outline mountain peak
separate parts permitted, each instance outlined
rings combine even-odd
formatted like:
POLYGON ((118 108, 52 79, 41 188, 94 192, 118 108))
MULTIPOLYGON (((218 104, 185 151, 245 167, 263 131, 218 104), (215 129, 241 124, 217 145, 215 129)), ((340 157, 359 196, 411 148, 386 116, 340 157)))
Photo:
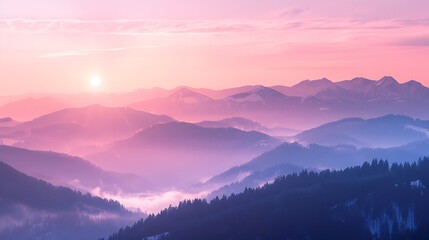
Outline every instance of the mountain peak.
POLYGON ((327 78, 324 77, 324 78, 317 80, 313 80, 316 81, 327 83, 332 83, 332 81, 327 78))
POLYGON ((367 82, 372 81, 368 79, 363 77, 356 77, 354 78, 350 81, 357 82, 367 82))
POLYGON ((413 80, 411 80, 405 83, 404 84, 408 86, 423 87, 423 86, 420 82, 413 80))
POLYGON ((252 91, 235 94, 231 96, 230 96, 226 99, 232 99, 236 101, 243 102, 245 101, 250 102, 265 102, 265 100, 272 99, 276 99, 285 97, 285 95, 278 91, 269 87, 261 86, 259 86, 252 90, 252 91))
POLYGON ((376 85, 382 87, 390 86, 395 85, 399 85, 399 84, 393 77, 389 76, 384 76, 384 77, 377 81, 376 85))
POLYGON ((271 96, 284 96, 283 94, 276 90, 268 87, 262 86, 260 86, 254 90, 254 92, 262 97, 271 96))
POLYGON ((305 86, 323 86, 328 85, 333 83, 332 81, 326 78, 321 78, 323 79, 311 80, 305 80, 300 82, 294 86, 292 87, 305 86))
POLYGON ((200 102, 213 100, 209 97, 204 95, 185 87, 180 87, 174 92, 170 95, 170 99, 171 98, 189 103, 195 103, 200 102))

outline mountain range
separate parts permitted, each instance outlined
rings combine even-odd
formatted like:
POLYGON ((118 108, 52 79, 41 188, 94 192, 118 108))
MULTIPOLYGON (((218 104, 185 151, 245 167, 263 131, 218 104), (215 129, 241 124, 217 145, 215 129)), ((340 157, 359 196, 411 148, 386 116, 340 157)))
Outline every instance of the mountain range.
POLYGON ((429 137, 429 121, 425 120, 415 119, 410 117, 398 115, 387 115, 382 117, 368 119, 356 118, 349 118, 325 124, 315 128, 307 130, 294 137, 294 139, 305 144, 310 144, 312 143, 329 146, 341 145, 342 144, 353 145, 357 147, 369 147, 373 148, 381 147, 385 148, 390 147, 405 145, 413 142, 427 140, 429 137))
POLYGON ((348 80, 334 82, 325 78, 318 80, 305 80, 291 87, 279 86, 274 86, 272 87, 286 95, 303 97, 314 96, 322 99, 329 98, 344 98, 345 96, 340 94, 349 93, 354 93, 349 97, 356 97, 358 96, 376 99, 379 98, 424 98, 428 92, 429 89, 418 82, 413 80, 400 84, 392 76, 385 76, 378 80, 371 80, 366 78, 358 77, 348 80), (334 94, 338 94, 329 97, 328 94, 334 94))
POLYGON ((152 126, 139 132, 130 138, 115 142, 106 146, 105 150, 85 157, 91 161, 107 169, 116 169, 123 172, 129 172, 139 174, 150 179, 155 177, 159 184, 173 183, 177 186, 184 184, 194 183, 202 179, 210 177, 220 171, 225 170, 234 165, 242 163, 276 146, 280 141, 260 132, 252 131, 248 132, 232 128, 205 128, 190 123, 180 122, 170 122, 152 126), (168 174, 169 178, 158 178, 164 174, 168 174), (194 169, 190 173, 189 169, 194 169))
POLYGON ((112 193, 123 192, 135 192, 145 190, 150 190, 150 181, 136 175, 112 172, 106 171, 81 158, 67 155, 62 153, 29 150, 2 145, 0 145, 0 161, 1 161, 26 174, 47 181, 56 185, 66 186, 78 190, 86 192, 90 192, 97 189, 112 193))
POLYGON ((391 77, 384 77, 379 80, 371 80, 363 78, 335 82, 325 79, 311 81, 307 80, 291 87, 281 86, 266 87, 262 86, 245 86, 241 88, 237 88, 227 92, 235 94, 222 98, 209 98, 197 90, 183 87, 174 91, 171 95, 138 102, 129 105, 130 107, 145 111, 172 116, 177 119, 185 121, 199 121, 211 119, 219 119, 231 117, 242 117, 257 121, 269 127, 286 127, 300 129, 314 127, 323 123, 347 117, 376 117, 389 114, 401 114, 428 119, 429 114, 421 110, 427 103, 428 88, 415 81, 411 81, 401 84, 391 77))
MULTIPOLYGON (((70 104, 70 106, 80 107, 95 104, 113 107, 122 107, 126 106, 156 114, 167 115, 182 121, 197 122, 235 117, 241 117, 256 121, 270 128, 279 127, 297 129, 305 129, 312 128, 327 122, 349 117, 371 118, 389 114, 400 114, 418 118, 429 118, 429 113, 420 110, 427 105, 429 89, 420 83, 413 80, 403 83, 398 83, 394 78, 387 76, 377 80, 372 80, 360 77, 342 81, 333 82, 325 78, 318 80, 306 80, 290 87, 281 85, 267 87, 259 85, 251 85, 218 90, 203 88, 193 88, 185 86, 169 90, 159 88, 143 89, 127 93, 105 94, 34 94, 19 98, 19 96, 12 98, 15 102, 36 101, 59 99, 70 104)), ((13 111, 27 113, 33 112, 26 110, 28 105, 11 103, 13 111)), ((0 106, 0 117, 14 117, 9 115, 17 115, 4 110, 0 106)), ((39 116, 47 114, 52 110, 39 113, 39 116)), ((38 110, 37 106, 30 109, 38 110)))
POLYGON ((186 88, 182 88, 167 97, 158 98, 128 105, 132 108, 157 114, 164 114, 172 116, 178 120, 196 122, 211 119, 219 119, 233 117, 242 117, 258 121, 269 127, 295 127, 294 121, 297 121, 297 117, 309 114, 311 112, 317 112, 320 107, 321 102, 317 102, 304 100, 298 97, 289 97, 271 88, 261 86, 257 86, 249 91, 235 94, 222 99, 213 99, 186 88))
MULTIPOLYGON (((379 159, 388 160, 389 162, 402 163, 406 161, 408 156, 414 159, 422 158, 429 155, 429 140, 424 140, 411 143, 398 147, 384 148, 358 148, 349 145, 323 146, 315 144, 304 146, 296 142, 292 143, 284 143, 272 150, 268 151, 253 159, 241 165, 236 166, 226 171, 215 176, 202 184, 202 186, 211 189, 218 187, 214 192, 209 195, 212 197, 226 195, 243 191, 245 187, 257 187, 266 183, 271 182, 278 177, 305 169, 320 171, 326 169, 343 169, 349 166, 357 165, 361 164, 368 159, 379 159)), ((196 186, 201 188, 201 184, 196 186)))
MULTIPOLYGON (((19 185, 18 195, 6 184, 0 185, 0 205, 5 206, 0 211, 0 239, 10 239, 14 235, 22 239, 53 239, 68 239, 60 234, 83 227, 82 238, 106 236, 107 226, 117 228, 135 215, 116 203, 109 202, 118 207, 111 211, 96 204, 104 205, 105 200, 76 192, 112 197, 133 208, 152 209, 171 205, 180 200, 203 196, 214 203, 260 191, 273 191, 273 195, 261 195, 261 201, 243 211, 254 210, 256 215, 263 213, 256 206, 277 197, 282 191, 277 186, 278 178, 291 174, 288 179, 299 177, 303 182, 315 176, 323 176, 332 170, 331 180, 344 173, 339 170, 375 159, 388 160, 408 172, 411 162, 429 155, 429 135, 428 88, 415 81, 399 83, 392 77, 384 77, 379 80, 360 78, 336 82, 325 79, 303 81, 293 86, 274 86, 250 85, 220 90, 182 86, 170 90, 158 88, 139 90, 127 93, 34 94, 0 97, 0 162, 0 171, 19 185), (60 205, 65 195, 78 201, 73 203, 64 200, 67 211, 61 212, 39 203, 33 206, 27 193, 35 194, 28 187, 47 194, 42 202, 60 205), (67 224, 70 228, 54 227, 61 222, 67 224), (94 206, 87 203, 87 199, 96 199, 94 206), (60 186, 55 187, 43 181, 60 186), (95 230, 102 234, 95 236, 95 230)), ((334 204, 321 206, 331 219, 341 219, 333 224, 349 221, 345 226, 355 230, 356 236, 379 238, 387 227, 391 232, 396 220, 401 233, 417 234, 418 226, 408 222, 408 212, 399 216, 395 207, 385 209, 387 215, 376 212, 377 219, 368 220, 370 215, 353 215, 350 219, 340 218, 348 212, 332 210, 337 206, 350 206, 354 204, 330 199, 334 204), (359 232, 354 226, 361 226, 359 232)), ((120 231, 112 239, 130 236, 140 239, 171 239, 194 236, 186 231, 192 226, 208 227, 204 221, 212 222, 216 217, 201 213, 197 219, 203 219, 203 225, 193 222, 177 227, 160 227, 155 230, 150 227, 159 218, 152 216, 140 222, 145 227, 130 227, 120 231), (139 235, 120 235, 131 233, 133 228, 139 235)), ((242 236, 206 231, 201 231, 200 239, 208 233, 235 239, 263 236, 269 239, 284 239, 277 236, 299 237, 278 231, 275 236, 268 233, 247 231, 250 225, 245 225, 242 236)), ((175 214, 191 211, 186 219, 193 219, 192 214, 200 210, 185 210, 180 207, 167 209, 160 213, 161 222, 172 217, 165 212, 175 214)), ((353 197, 362 199, 370 205, 360 205, 354 210, 367 212, 378 204, 360 192, 355 192, 353 197)), ((308 193, 320 186, 314 184, 308 187, 294 186, 293 194, 308 193)), ((212 205, 202 200, 195 200, 191 205, 199 209, 210 209, 212 205)), ((421 186, 422 179, 413 177, 397 184, 421 186)), ((369 167, 365 163, 359 171, 378 184, 371 174, 363 173, 369 167)), ((384 161, 373 161, 374 171, 380 167, 386 170, 384 161)), ((272 212, 287 211, 280 203, 272 212)), ((243 216, 234 209, 228 217, 243 216)), ((401 211, 414 211, 407 205, 401 211)), ((365 185, 364 177, 355 180, 365 185)), ((346 176, 352 175, 353 169, 348 169, 346 176)), ((225 206, 216 210, 229 212, 225 206)), ((413 163, 414 177, 418 166, 413 163)), ((396 173, 384 171, 383 176, 396 173)), ((280 198, 287 198, 288 193, 280 198)))
POLYGON ((245 131, 257 131, 271 136, 280 137, 286 137, 293 136, 301 132, 301 131, 297 129, 285 128, 283 127, 269 128, 256 121, 240 117, 232 117, 219 120, 213 120, 209 121, 209 120, 199 122, 194 124, 202 127, 211 128, 234 128, 239 129, 245 131))
POLYGON ((48 150, 78 155, 83 155, 97 150, 98 146, 131 136, 142 129, 146 128, 158 123, 173 121, 173 119, 167 116, 161 116, 122 107, 114 108, 105 107, 100 105, 92 105, 87 107, 75 108, 66 108, 37 118, 31 121, 21 123, 11 127, 4 127, 0 128, 0 138, 7 139, 15 141, 14 146, 37 150, 48 150))

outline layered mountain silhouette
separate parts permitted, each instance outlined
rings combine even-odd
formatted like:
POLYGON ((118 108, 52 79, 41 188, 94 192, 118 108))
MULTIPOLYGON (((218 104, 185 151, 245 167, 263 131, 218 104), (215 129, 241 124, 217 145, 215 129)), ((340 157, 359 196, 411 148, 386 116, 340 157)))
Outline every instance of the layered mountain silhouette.
POLYGON ((228 118, 216 121, 203 121, 195 124, 199 125, 198 126, 210 128, 234 128, 246 131, 257 131, 266 133, 270 131, 270 129, 255 121, 239 117, 230 117, 232 118, 228 118))
MULTIPOLYGON (((21 120, 6 112, 18 112, 28 114, 39 109, 36 103, 22 104, 16 104, 22 102, 29 102, 38 100, 67 102, 74 106, 84 106, 95 104, 118 107, 127 106, 156 114, 167 115, 183 121, 197 122, 235 117, 243 117, 257 121, 270 128, 277 127, 300 129, 306 129, 341 118, 352 117, 376 117, 389 114, 398 114, 421 118, 429 118, 429 113, 420 110, 427 105, 429 89, 418 82, 413 80, 403 83, 398 83, 393 77, 387 76, 377 80, 372 80, 360 77, 349 80, 333 82, 325 78, 318 80, 306 80, 290 87, 280 85, 269 87, 258 85, 251 85, 218 90, 203 88, 195 88, 184 86, 169 90, 159 88, 143 89, 127 93, 107 94, 59 94, 30 97, 14 97, 15 103, 5 104, 10 106, 8 111, 0 110, 0 117, 10 117, 21 120)), ((56 111, 62 106, 49 110, 56 111)), ((41 113, 33 114, 39 116, 48 112, 41 113)), ((46 102, 47 106, 56 104, 46 102)))
POLYGON ((298 116, 308 115, 311 112, 319 111, 321 102, 313 99, 309 101, 296 97, 289 97, 271 88, 260 86, 255 86, 248 91, 235 94, 222 99, 215 99, 209 98, 197 92, 184 88, 179 89, 168 97, 154 99, 129 105, 133 108, 158 114, 166 114, 172 116, 177 119, 185 121, 197 122, 210 119, 217 119, 228 118, 232 116, 239 116, 245 118, 252 119, 270 127, 288 126, 289 123, 295 126, 292 122, 298 123, 298 116))
POLYGON ((272 88, 286 95, 293 96, 305 97, 309 96, 313 96, 324 90, 328 89, 328 88, 332 87, 333 83, 333 82, 325 78, 317 80, 308 80, 302 81, 299 83, 295 85, 290 87, 278 85, 279 86, 273 86, 272 88))
POLYGON ((278 127, 276 128, 269 128, 256 121, 240 117, 230 117, 225 119, 209 121, 202 121, 195 124, 203 127, 214 128, 235 128, 246 131, 256 131, 264 133, 273 136, 294 136, 302 131, 295 129, 278 127))
POLYGON ((277 177, 286 174, 302 169, 318 170, 329 169, 342 169, 350 166, 362 164, 367 159, 383 159, 392 162, 404 163, 409 156, 414 159, 418 159, 422 157, 429 156, 429 140, 415 142, 398 147, 386 148, 358 148, 349 145, 323 146, 315 144, 304 146, 298 143, 284 143, 272 150, 266 152, 246 163, 232 168, 212 178, 203 184, 208 187, 218 186, 223 184, 227 185, 222 187, 214 193, 218 195, 241 192, 244 187, 256 187, 271 181, 277 177))
POLYGON ((399 97, 404 98, 420 98, 428 94, 428 88, 418 82, 413 80, 400 84, 392 76, 385 76, 378 80, 372 80, 365 78, 359 77, 348 80, 333 82, 325 78, 318 80, 305 80, 291 87, 279 86, 272 87, 286 95, 303 97, 314 96, 318 97, 322 99, 327 98, 327 93, 335 93, 338 94, 328 98, 346 98, 340 93, 353 93, 350 97, 355 97, 359 96, 361 97, 382 98, 391 97, 395 98, 399 97))
POLYGON ((210 200, 222 196, 226 196, 243 192, 247 188, 255 188, 260 187, 266 184, 274 182, 277 178, 291 174, 300 172, 304 170, 304 168, 290 163, 282 163, 270 167, 262 168, 260 170, 243 172, 240 167, 233 168, 212 178, 205 182, 195 186, 196 189, 205 189, 212 190, 206 198, 210 200))
POLYGON ((180 87, 172 90, 175 91, 181 88, 187 88, 195 92, 197 92, 205 95, 213 99, 223 99, 225 98, 239 93, 251 91, 259 87, 261 87, 261 85, 248 85, 244 86, 230 88, 217 90, 214 89, 202 88, 180 87))
POLYGON ((131 107, 138 110, 150 112, 156 114, 164 114, 168 113, 178 119, 188 121, 197 121, 200 119, 209 119, 217 115, 219 110, 223 111, 220 102, 197 92, 184 87, 178 89, 168 96, 139 102, 129 105, 131 107))
MULTIPOLYGON (((245 222, 252 217, 264 215, 258 205, 275 206, 270 212, 283 214, 290 208, 278 205, 289 197, 293 199, 311 193, 304 201, 289 202, 307 209, 323 211, 319 220, 355 231, 357 239, 365 239, 369 236, 382 239, 388 229, 390 235, 394 228, 404 235, 393 235, 407 239, 408 234, 418 234, 417 229, 426 222, 412 225, 409 215, 417 213, 406 204, 399 208, 397 198, 390 202, 389 208, 374 210, 379 204, 370 197, 371 192, 355 192, 346 200, 334 194, 318 195, 328 184, 341 185, 340 175, 356 184, 380 184, 379 179, 396 173, 387 168, 384 161, 365 164, 357 170, 363 177, 354 178, 353 169, 329 173, 326 169, 343 169, 375 159, 386 159, 403 172, 410 171, 394 185, 386 187, 391 192, 401 185, 409 193, 418 194, 424 180, 416 175, 418 166, 407 163, 429 155, 429 120, 428 103, 429 89, 416 81, 401 83, 387 76, 377 80, 358 78, 337 82, 326 79, 303 81, 293 86, 244 86, 220 90, 182 86, 169 90, 159 88, 143 89, 127 93, 67 94, 10 96, 1 98, 0 115, 0 145, 0 172, 0 206, 0 239, 66 239, 71 236, 81 239, 102 237, 108 228, 115 228, 132 214, 116 203, 75 192, 67 188, 125 199, 127 204, 140 207, 143 201, 154 207, 160 202, 166 206, 174 201, 211 192, 206 198, 214 200, 214 205, 199 200, 162 211, 159 216, 140 222, 144 227, 125 228, 111 239, 194 239, 204 239, 204 235, 216 239, 280 239, 305 237, 297 230, 293 236, 278 230, 275 235, 264 231, 252 236, 257 225, 235 225, 244 235, 232 235, 220 229, 221 234, 207 229, 225 216, 236 222, 245 222), (281 190, 275 179, 293 173, 288 179, 294 179, 306 186, 288 185, 292 190, 281 190), (232 194, 232 199, 246 198, 250 204, 243 208, 216 197, 232 194), (350 206, 362 215, 355 215, 343 210, 350 206), (175 223, 174 213, 187 224, 175 223), (314 204, 314 197, 323 197, 320 205, 314 204), (188 229, 197 229, 198 235, 189 234, 188 229), (72 235, 79 228, 83 228, 81 235, 72 235), (257 201, 251 197, 261 193, 261 198, 257 201), (320 180, 326 181, 322 187, 316 184, 320 180), (355 199, 362 199, 361 205, 356 205, 355 199), (55 187, 43 181, 66 187, 55 187), (246 216, 244 221, 233 216, 246 216), (196 209, 183 210, 185 205, 196 209), (37 193, 45 196, 30 197, 37 193), (262 189, 249 191, 249 187, 262 189), (43 179, 38 180, 23 174, 43 179), (214 214, 205 215, 214 209, 214 214), (64 223, 67 227, 56 227, 64 223), (247 215, 240 210, 254 214, 247 215), (323 177, 330 173, 328 180, 323 177), (330 199, 328 204, 322 200, 330 199)), ((325 234, 306 216, 312 216, 309 211, 306 215, 294 215, 303 221, 296 229, 308 228, 311 233, 325 234)), ((274 217, 269 214, 267 226, 277 226, 281 221, 269 222, 274 217)), ((414 215, 416 221, 424 219, 414 215)))
POLYGON ((369 119, 355 118, 348 118, 326 124, 303 132, 297 135, 295 139, 306 144, 314 143, 323 145, 332 146, 343 144, 353 145, 359 147, 389 147, 405 145, 412 142, 425 140, 429 138, 429 121, 425 120, 415 119, 410 117, 398 115, 388 115, 382 117, 369 119))
POLYGON ((422 118, 429 118, 429 113, 420 110, 427 105, 429 89, 416 81, 411 81, 401 84, 391 77, 384 77, 379 80, 371 80, 363 78, 335 82, 325 79, 311 81, 307 80, 299 83, 291 87, 281 86, 266 87, 262 86, 247 86, 240 88, 227 89, 218 91, 234 93, 226 97, 220 98, 211 98, 203 95, 206 93, 216 97, 215 91, 204 91, 198 92, 198 89, 181 88, 177 89, 169 96, 139 102, 129 105, 134 108, 159 114, 166 114, 181 120, 197 122, 207 120, 228 118, 232 116, 237 116, 255 120, 268 127, 286 127, 300 129, 314 127, 323 123, 347 117, 376 117, 389 114, 399 114, 422 118))
POLYGON ((56 239, 62 239, 66 240, 77 239, 89 240, 107 236, 112 229, 136 220, 139 216, 128 211, 117 202, 96 197, 78 192, 73 191, 67 188, 54 186, 44 181, 26 175, 16 170, 4 163, 0 161, 0 209, 1 213, 0 230, 0 239, 15 239, 19 240, 30 239, 39 239, 43 240, 56 239))
POLYGON ((16 140, 15 146, 38 150, 49 150, 81 155, 85 153, 96 151, 98 146, 131 136, 142 129, 149 127, 157 123, 172 121, 173 119, 167 116, 161 116, 135 110, 128 108, 110 108, 99 105, 92 105, 87 107, 77 108, 68 108, 42 116, 31 121, 22 123, 14 127, 0 128, 0 136, 3 138, 16 140))
POLYGON ((114 193, 123 191, 128 192, 135 192, 145 190, 150 190, 149 180, 145 180, 137 175, 118 173, 106 171, 79 157, 75 157, 60 153, 53 152, 35 151, 8 146, 0 145, 0 161, 1 161, 24 173, 44 180, 57 185, 67 186, 81 191, 88 192, 96 189, 107 192, 114 193))
POLYGON ((182 183, 194 183, 203 178, 209 177, 236 164, 242 163, 263 152, 271 149, 278 144, 277 140, 265 134, 254 131, 248 132, 232 128, 204 128, 193 124, 181 122, 170 122, 163 124, 158 124, 143 130, 132 137, 107 146, 105 151, 98 154, 87 156, 90 160, 107 169, 117 169, 126 172, 137 173, 150 178, 157 178, 159 183, 173 182, 177 184, 182 183), (158 177, 165 174, 171 177, 163 179, 158 177))

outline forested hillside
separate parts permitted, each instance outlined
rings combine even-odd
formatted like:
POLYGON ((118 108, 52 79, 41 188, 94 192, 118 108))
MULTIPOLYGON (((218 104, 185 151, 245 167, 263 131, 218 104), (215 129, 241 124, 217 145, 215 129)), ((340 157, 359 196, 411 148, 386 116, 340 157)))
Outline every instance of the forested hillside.
POLYGON ((237 240, 266 239, 354 239, 358 240, 373 239, 429 239, 429 157, 414 163, 396 164, 389 165, 387 161, 374 160, 361 166, 348 168, 340 171, 304 172, 279 178, 273 183, 257 189, 246 189, 243 193, 215 199, 210 202, 203 200, 184 201, 176 207, 171 207, 138 222, 133 226, 127 227, 112 235, 108 240, 167 239, 204 239, 208 240, 231 239, 237 240))
POLYGON ((126 209, 118 202, 101 198, 75 191, 65 187, 55 186, 43 181, 24 174, 16 170, 4 163, 0 161, 0 239, 29 240, 37 239, 42 240, 72 240, 76 239, 87 240, 106 236, 110 233, 112 228, 117 228, 122 225, 131 223, 133 219, 137 219, 141 214, 132 213, 126 209))

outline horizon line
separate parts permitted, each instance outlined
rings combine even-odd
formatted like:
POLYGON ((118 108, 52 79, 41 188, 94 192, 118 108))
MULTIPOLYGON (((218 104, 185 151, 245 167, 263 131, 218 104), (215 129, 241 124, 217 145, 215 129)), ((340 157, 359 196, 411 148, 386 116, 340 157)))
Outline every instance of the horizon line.
POLYGON ((371 81, 377 82, 386 77, 392 78, 400 84, 405 84, 414 81, 420 83, 423 87, 429 88, 429 87, 419 81, 414 79, 410 79, 405 81, 399 81, 394 77, 389 75, 385 75, 376 80, 365 77, 360 76, 349 79, 335 80, 330 79, 326 77, 319 78, 315 79, 309 79, 301 80, 289 85, 277 84, 272 85, 256 84, 251 84, 230 86, 217 88, 215 86, 214 88, 206 86, 177 85, 173 87, 163 87, 159 86, 145 87, 139 87, 131 90, 123 91, 87 91, 65 92, 36 92, 14 93, 6 95, 0 95, 0 97, 12 97, 30 95, 40 95, 44 96, 49 95, 63 95, 86 94, 98 95, 101 94, 123 94, 130 93, 141 90, 147 90, 160 89, 164 90, 171 91, 181 88, 205 89, 218 91, 249 86, 257 86, 268 87, 266 88, 281 86, 288 87, 292 87, 297 85, 303 82, 309 81, 311 82, 315 81, 326 80, 331 82, 335 84, 336 83, 362 78, 371 81))

